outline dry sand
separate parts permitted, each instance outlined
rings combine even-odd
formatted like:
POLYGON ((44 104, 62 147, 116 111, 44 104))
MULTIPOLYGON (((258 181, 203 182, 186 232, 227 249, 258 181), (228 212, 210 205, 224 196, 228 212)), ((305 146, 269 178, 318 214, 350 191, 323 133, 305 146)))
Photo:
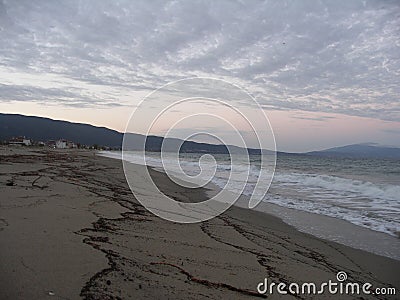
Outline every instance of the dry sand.
MULTIPOLYGON (((0 154, 0 267, 0 299, 230 299, 253 298, 257 296, 256 285, 267 277, 269 281, 289 283, 313 282, 318 283, 336 279, 336 272, 345 271, 352 282, 370 282, 376 287, 395 287, 400 293, 400 262, 391 259, 323 240, 298 231, 272 215, 236 207, 231 208, 221 216, 199 224, 179 224, 163 220, 151 214, 137 202, 126 183, 121 163, 117 160, 97 156, 91 151, 66 150, 60 151, 43 149, 0 147, 0 154)), ((181 201, 199 201, 206 198, 204 190, 193 190, 182 188, 174 184, 162 173, 151 171, 160 188, 167 194, 181 201)), ((275 293, 267 298, 293 298, 308 299, 313 297, 305 295, 292 295, 280 296, 275 293)), ((327 293, 313 298, 344 299, 345 295, 333 296, 327 293)), ((375 295, 362 298, 383 299, 388 297, 375 295)), ((357 296, 346 296, 351 300, 357 296)))

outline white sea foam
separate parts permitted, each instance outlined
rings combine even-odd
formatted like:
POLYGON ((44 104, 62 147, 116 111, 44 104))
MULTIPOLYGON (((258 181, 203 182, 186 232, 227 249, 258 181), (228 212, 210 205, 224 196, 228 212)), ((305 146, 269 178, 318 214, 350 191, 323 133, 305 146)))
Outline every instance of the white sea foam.
POLYGON ((387 200, 388 202, 399 200, 400 190, 400 186, 388 184, 378 184, 357 180, 326 175, 293 173, 289 174, 283 174, 277 173, 274 177, 274 181, 282 185, 294 185, 305 188, 307 187, 314 188, 319 188, 341 194, 345 194, 374 199, 387 200))

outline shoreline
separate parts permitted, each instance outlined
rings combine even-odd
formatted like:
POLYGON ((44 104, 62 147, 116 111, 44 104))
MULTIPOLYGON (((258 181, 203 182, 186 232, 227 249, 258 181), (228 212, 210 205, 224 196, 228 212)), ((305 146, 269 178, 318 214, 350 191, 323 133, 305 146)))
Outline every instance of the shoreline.
MULTIPOLYGON (((98 156, 92 151, 71 150, 23 149, 0 147, 0 184, 3 197, 1 201, 2 223, 0 230, 2 245, 0 252, 1 264, 6 267, 1 271, 0 298, 9 299, 40 299, 53 294, 59 298, 78 299, 174 298, 178 299, 223 298, 248 299, 258 295, 256 291, 257 284, 267 277, 274 282, 312 282, 319 283, 334 280, 338 271, 345 271, 352 282, 370 282, 376 287, 395 287, 399 293, 400 281, 400 262, 395 260, 321 239, 299 231, 273 215, 233 206, 220 216, 211 220, 196 224, 179 224, 163 220, 150 213, 137 202, 126 183, 122 168, 122 163, 115 159, 98 156)), ((165 174, 149 169, 162 191, 182 201, 192 200, 201 201, 207 196, 204 189, 191 190, 174 185, 165 174)), ((286 298, 303 299, 304 295, 287 295, 286 298)), ((380 299, 385 297, 369 295, 363 298, 380 299)), ((354 299, 353 295, 339 295, 340 298, 354 299)), ((332 298, 331 294, 322 294, 318 298, 332 298)), ((138 177, 142 168, 136 167, 138 177)))
POLYGON ((271 214, 278 217, 284 222, 294 227, 301 232, 307 233, 319 238, 338 243, 347 246, 400 261, 400 239, 383 232, 375 231, 371 229, 354 224, 348 221, 324 215, 283 207, 272 203, 264 202, 254 209, 267 214, 271 214))
MULTIPOLYGON (((378 231, 352 223, 349 221, 329 216, 282 206, 272 203, 263 201, 253 209, 249 209, 276 216, 287 224, 292 226, 300 231, 314 236, 320 238, 347 246, 390 258, 400 261, 400 239, 386 233, 378 231)), ((208 183, 206 187, 207 195, 211 197, 220 191, 221 189, 213 183, 208 183)), ((247 209, 247 196, 242 195, 240 200, 235 203, 234 205, 247 209)), ((123 158, 114 157, 100 152, 96 155, 118 160, 123 158)), ((163 173, 159 168, 150 166, 150 169, 163 173)))

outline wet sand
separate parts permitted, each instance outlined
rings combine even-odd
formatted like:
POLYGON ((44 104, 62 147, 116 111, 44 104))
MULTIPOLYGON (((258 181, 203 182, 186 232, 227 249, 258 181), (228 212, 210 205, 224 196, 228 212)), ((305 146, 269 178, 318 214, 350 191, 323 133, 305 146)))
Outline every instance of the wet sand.
MULTIPOLYGON (((299 231, 271 215, 234 206, 217 218, 199 224, 179 224, 163 220, 151 214, 136 201, 126 182, 120 161, 97 156, 92 151, 68 150, 60 151, 43 149, 0 147, 0 240, 0 299, 209 299, 237 299, 258 297, 257 284, 267 277, 269 281, 289 283, 315 282, 320 283, 335 279, 339 270, 347 273, 349 282, 369 282, 375 287, 395 287, 399 294, 400 280, 400 262, 395 260, 327 241, 299 231)), ((180 187, 171 182, 164 174, 152 170, 151 172, 162 191, 180 201, 200 201, 208 196, 203 189, 193 190, 180 187)), ((275 293, 268 298, 331 299, 345 299, 346 295, 292 295, 280 296, 275 293)), ((362 298, 384 299, 388 296, 363 295, 362 298)), ((143 168, 138 166, 138 177, 143 168)), ((358 298, 354 294, 347 299, 358 298)))

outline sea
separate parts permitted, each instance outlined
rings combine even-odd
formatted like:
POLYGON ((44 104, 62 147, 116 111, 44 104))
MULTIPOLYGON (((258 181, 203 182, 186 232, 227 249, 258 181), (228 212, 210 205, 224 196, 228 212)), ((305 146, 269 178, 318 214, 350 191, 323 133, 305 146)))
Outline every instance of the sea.
MULTIPOLYGON (((307 155, 277 153, 276 166, 272 182, 267 193, 262 198, 262 202, 271 203, 283 207, 331 217, 347 221, 353 224, 375 231, 380 232, 399 238, 400 234, 400 160, 384 159, 322 157, 307 155)), ((249 197, 254 190, 254 186, 258 179, 261 167, 259 155, 250 155, 249 160, 245 159, 236 161, 236 165, 232 167, 230 156, 225 154, 213 154, 213 159, 204 159, 199 166, 200 159, 205 153, 180 153, 179 158, 179 164, 183 171, 192 177, 201 174, 202 169, 207 169, 207 163, 211 169, 216 165, 214 175, 211 179, 211 183, 220 188, 225 188, 231 171, 244 172, 248 170, 249 174, 246 185, 242 193, 249 197)), ((146 165, 150 166, 163 171, 163 165, 159 153, 146 152, 146 165)), ((130 162, 143 164, 143 160, 139 152, 124 152, 124 159, 130 162)), ((103 151, 101 155, 114 158, 121 158, 121 152, 103 151)), ((163 158, 166 162, 174 156, 166 154, 163 158)), ((228 185, 232 188, 236 185, 228 185)))

